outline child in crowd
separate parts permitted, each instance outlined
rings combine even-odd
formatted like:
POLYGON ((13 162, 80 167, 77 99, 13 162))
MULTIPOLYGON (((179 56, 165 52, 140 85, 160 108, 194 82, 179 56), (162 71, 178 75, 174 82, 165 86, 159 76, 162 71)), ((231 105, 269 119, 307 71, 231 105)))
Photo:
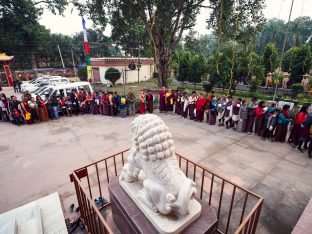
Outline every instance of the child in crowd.
POLYGON ((277 125, 277 118, 279 114, 279 110, 275 109, 274 113, 269 116, 265 127, 262 131, 262 135, 260 139, 264 141, 268 138, 273 142, 274 140, 274 134, 273 134, 277 125))
POLYGON ((242 98, 238 98, 236 102, 233 103, 232 112, 232 116, 233 130, 236 131, 237 131, 238 127, 239 117, 239 112, 241 105, 242 98))

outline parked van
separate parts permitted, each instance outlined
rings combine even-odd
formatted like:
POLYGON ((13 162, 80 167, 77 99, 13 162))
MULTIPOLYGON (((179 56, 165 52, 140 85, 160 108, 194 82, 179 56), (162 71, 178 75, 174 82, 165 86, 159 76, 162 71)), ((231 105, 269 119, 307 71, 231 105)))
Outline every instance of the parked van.
POLYGON ((26 86, 30 85, 34 85, 38 84, 44 80, 46 80, 50 77, 42 76, 44 77, 40 77, 29 81, 23 81, 23 84, 22 82, 21 86, 22 91, 26 86))
POLYGON ((75 82, 73 83, 61 84, 49 86, 47 87, 49 88, 45 89, 39 93, 35 94, 41 96, 42 99, 45 99, 45 96, 48 95, 48 98, 52 98, 51 97, 54 93, 57 97, 62 96, 66 98, 66 97, 70 95, 70 94, 73 89, 77 90, 82 88, 83 89, 88 93, 93 93, 93 89, 89 82, 75 82))
POLYGON ((53 85, 63 84, 70 83, 70 80, 68 78, 64 77, 56 77, 51 76, 50 78, 45 78, 41 79, 38 81, 32 84, 29 84, 23 87, 22 88, 23 93, 25 91, 32 92, 36 90, 40 87, 44 86, 53 85))

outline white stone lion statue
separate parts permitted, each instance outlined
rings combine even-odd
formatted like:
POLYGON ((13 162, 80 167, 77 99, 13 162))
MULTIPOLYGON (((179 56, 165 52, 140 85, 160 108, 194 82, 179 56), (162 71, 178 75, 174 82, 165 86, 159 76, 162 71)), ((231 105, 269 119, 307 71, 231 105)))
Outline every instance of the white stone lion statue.
POLYGON ((189 204, 191 199, 196 192, 195 184, 192 180, 188 179, 180 169, 174 151, 172 136, 164 122, 158 116, 151 114, 146 114, 138 116, 132 123, 131 128, 133 143, 127 162, 123 168, 119 179, 131 183, 138 181, 139 170, 143 170, 145 177, 142 190, 138 192, 138 198, 155 212, 159 212, 166 215, 171 214, 182 218, 190 213, 189 204))

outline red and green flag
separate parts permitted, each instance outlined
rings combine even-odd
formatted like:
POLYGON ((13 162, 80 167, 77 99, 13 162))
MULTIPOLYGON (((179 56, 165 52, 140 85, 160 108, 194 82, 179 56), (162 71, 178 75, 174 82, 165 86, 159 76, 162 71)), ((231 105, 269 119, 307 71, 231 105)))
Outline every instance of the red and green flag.
POLYGON ((84 50, 85 56, 87 67, 87 73, 88 77, 87 77, 89 82, 91 82, 92 78, 91 60, 90 57, 90 50, 89 43, 87 38, 86 23, 83 17, 82 19, 83 30, 84 44, 84 50))

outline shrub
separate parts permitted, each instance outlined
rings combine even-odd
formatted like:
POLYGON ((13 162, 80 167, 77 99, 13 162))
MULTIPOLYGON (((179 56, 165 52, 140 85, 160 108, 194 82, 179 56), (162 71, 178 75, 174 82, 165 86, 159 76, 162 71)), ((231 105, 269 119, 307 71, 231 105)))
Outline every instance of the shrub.
POLYGON ((257 83, 255 79, 252 79, 250 82, 250 92, 256 92, 257 90, 257 83))
POLYGON ((81 81, 87 81, 87 76, 88 78, 87 71, 87 67, 85 66, 80 66, 78 69, 78 76, 81 81))
POLYGON ((304 88, 302 84, 300 83, 295 83, 293 84, 289 87, 293 90, 294 96, 297 96, 298 94, 303 92, 304 90, 304 88))
POLYGON ((116 81, 120 79, 121 75, 120 71, 118 69, 111 67, 110 68, 109 67, 105 73, 105 79, 110 81, 111 82, 114 87, 116 82, 116 81))
POLYGON ((173 79, 168 79, 167 81, 168 87, 172 86, 173 84, 173 79))
POLYGON ((213 84, 209 82, 205 82, 202 86, 206 93, 210 92, 213 88, 213 84))

